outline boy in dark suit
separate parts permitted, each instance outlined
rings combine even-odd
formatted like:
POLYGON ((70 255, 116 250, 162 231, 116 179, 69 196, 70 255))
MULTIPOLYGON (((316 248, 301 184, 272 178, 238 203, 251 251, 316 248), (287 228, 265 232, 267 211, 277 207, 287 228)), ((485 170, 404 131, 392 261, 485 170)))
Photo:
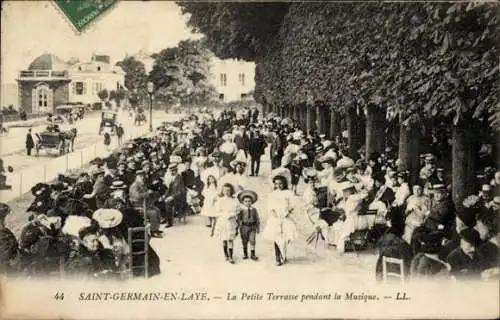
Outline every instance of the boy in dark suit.
POLYGON ((252 205, 257 201, 258 197, 256 193, 252 191, 248 190, 243 190, 238 195, 238 199, 243 205, 238 215, 238 224, 242 241, 244 254, 243 259, 248 259, 248 243, 250 243, 251 254, 250 258, 255 261, 259 259, 255 254, 256 234, 260 232, 260 220, 258 210, 252 205))

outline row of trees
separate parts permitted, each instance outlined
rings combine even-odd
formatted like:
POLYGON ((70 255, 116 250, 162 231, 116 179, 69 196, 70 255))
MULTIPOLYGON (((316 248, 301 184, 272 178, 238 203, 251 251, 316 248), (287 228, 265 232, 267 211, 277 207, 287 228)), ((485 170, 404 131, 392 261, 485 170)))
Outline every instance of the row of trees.
POLYGON ((199 3, 183 2, 178 4, 189 17, 189 24, 197 31, 204 33, 207 46, 220 58, 238 58, 256 62, 256 78, 255 99, 267 107, 301 119, 308 128, 316 126, 322 130, 338 136, 340 129, 340 118, 344 119, 349 135, 349 146, 352 153, 364 144, 367 155, 384 149, 387 128, 393 122, 399 129, 399 157, 402 161, 401 169, 407 169, 414 173, 418 171, 418 155, 424 150, 426 137, 439 134, 452 140, 453 197, 457 206, 471 190, 470 182, 476 168, 475 160, 480 141, 497 142, 500 123, 499 80, 499 15, 496 5, 485 3, 222 3, 199 3))
POLYGON ((216 92, 214 87, 209 84, 209 78, 210 73, 209 68, 210 52, 200 40, 183 40, 175 47, 167 48, 159 52, 152 55, 154 62, 151 72, 147 74, 144 64, 134 57, 128 57, 116 64, 124 70, 125 74, 125 86, 128 90, 127 98, 133 108, 148 98, 147 86, 147 81, 153 81, 155 91, 154 93, 155 101, 169 105, 178 104, 188 105, 189 104, 201 104, 214 98, 216 92))

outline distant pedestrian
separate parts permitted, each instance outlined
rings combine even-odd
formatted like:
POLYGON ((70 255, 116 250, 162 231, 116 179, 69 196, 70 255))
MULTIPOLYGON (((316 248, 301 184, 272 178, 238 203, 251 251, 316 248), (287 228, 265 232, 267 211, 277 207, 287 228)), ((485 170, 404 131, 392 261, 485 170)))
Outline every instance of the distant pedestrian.
POLYGON ((122 145, 122 141, 124 133, 124 130, 122 125, 121 123, 117 126, 116 131, 116 133, 118 141, 118 145, 120 146, 122 145))
POLYGON ((31 151, 34 147, 35 146, 33 137, 32 136, 32 130, 31 127, 28 131, 26 138, 26 145, 27 155, 30 156, 31 156, 31 151))
POLYGON ((109 151, 111 142, 111 137, 109 133, 107 132, 105 133, 104 134, 104 143, 106 151, 109 151))

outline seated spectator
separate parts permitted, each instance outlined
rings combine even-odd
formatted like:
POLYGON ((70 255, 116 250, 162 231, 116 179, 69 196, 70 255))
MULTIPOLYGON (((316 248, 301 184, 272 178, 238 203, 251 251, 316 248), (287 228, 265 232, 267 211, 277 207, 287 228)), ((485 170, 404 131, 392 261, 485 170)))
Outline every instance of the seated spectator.
POLYGON ((500 266, 499 253, 499 245, 498 220, 498 213, 490 211, 481 213, 477 218, 477 223, 475 229, 478 231, 482 241, 482 244, 478 247, 477 252, 480 263, 481 272, 482 271, 500 266))
POLYGON ((104 274, 114 269, 114 260, 113 251, 109 249, 104 249, 102 245, 99 241, 98 229, 94 226, 89 226, 80 230, 78 235, 79 247, 75 256, 68 261, 65 267, 65 272, 70 275, 87 276, 97 276, 100 274, 104 274))
POLYGON ((417 279, 429 279, 444 276, 449 277, 450 266, 445 262, 439 259, 438 254, 441 248, 441 243, 443 238, 441 232, 432 232, 424 235, 420 240, 419 249, 420 247, 420 252, 416 254, 411 263, 410 272, 412 278, 417 279))
POLYGON ((18 248, 18 244, 17 240, 12 231, 7 228, 5 224, 5 220, 7 216, 11 211, 10 207, 6 204, 0 202, 0 273, 6 274, 13 271, 13 267, 12 265, 17 256, 18 248))
MULTIPOLYGON (((396 225, 400 222, 396 221, 388 221, 387 225, 388 227, 387 231, 381 236, 377 242, 377 246, 379 249, 379 257, 376 264, 376 277, 377 281, 382 281, 382 259, 384 256, 403 260, 404 270, 408 270, 404 273, 407 278, 409 275, 410 266, 413 256, 413 252, 409 244, 404 241, 401 237, 400 226, 396 225)), ((393 269, 389 265, 389 272, 396 272, 393 269)))
POLYGON ((479 277, 480 269, 480 261, 475 250, 480 246, 481 242, 480 234, 475 230, 471 228, 467 228, 460 232, 460 246, 452 251, 448 256, 446 260, 450 265, 451 269, 449 273, 457 279, 472 278, 479 277))
POLYGON ((425 222, 426 215, 429 211, 430 207, 430 200, 427 196, 423 195, 423 188, 419 185, 413 185, 413 195, 409 196, 406 202, 405 217, 405 227, 404 231, 403 238, 407 243, 411 243, 411 241, 415 228, 420 227, 425 222))

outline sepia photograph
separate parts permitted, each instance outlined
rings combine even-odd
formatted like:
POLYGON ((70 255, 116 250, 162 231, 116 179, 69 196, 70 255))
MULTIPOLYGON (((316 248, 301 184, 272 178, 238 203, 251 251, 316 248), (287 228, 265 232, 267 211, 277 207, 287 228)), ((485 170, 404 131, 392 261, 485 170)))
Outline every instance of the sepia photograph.
POLYGON ((0 319, 190 319, 439 318, 488 319, 500 317, 499 215, 500 211, 500 2, 496 1, 461 2, 380 1, 246 1, 5 0, 1 2, 0 216, 0 319))

